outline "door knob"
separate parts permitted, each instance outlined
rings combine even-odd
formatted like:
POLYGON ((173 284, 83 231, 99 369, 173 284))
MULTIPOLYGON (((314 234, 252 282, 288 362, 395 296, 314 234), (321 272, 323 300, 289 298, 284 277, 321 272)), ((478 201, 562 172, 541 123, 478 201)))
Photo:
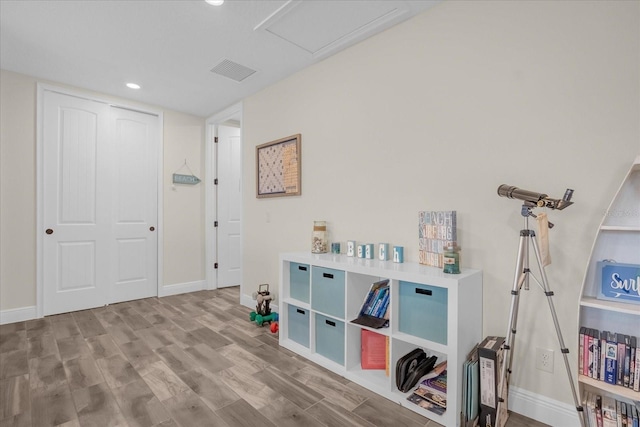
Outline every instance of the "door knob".
POLYGON ((49 228, 50 229, 46 229, 45 233, 48 235, 49 235, 53 234, 53 230, 49 228))
POLYGON ((155 229, 156 228, 152 226, 148 229, 153 232, 155 229))

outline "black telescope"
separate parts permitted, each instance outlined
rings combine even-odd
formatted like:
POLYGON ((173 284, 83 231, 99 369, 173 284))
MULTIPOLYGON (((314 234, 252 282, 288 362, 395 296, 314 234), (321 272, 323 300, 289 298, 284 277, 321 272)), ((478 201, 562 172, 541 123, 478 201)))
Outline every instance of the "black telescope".
POLYGON ((573 189, 567 189, 562 199, 555 199, 551 198, 546 194, 521 189, 517 187, 503 184, 499 186, 497 192, 499 196, 514 199, 518 199, 537 207, 544 207, 561 210, 572 204, 571 200, 573 193, 573 189))

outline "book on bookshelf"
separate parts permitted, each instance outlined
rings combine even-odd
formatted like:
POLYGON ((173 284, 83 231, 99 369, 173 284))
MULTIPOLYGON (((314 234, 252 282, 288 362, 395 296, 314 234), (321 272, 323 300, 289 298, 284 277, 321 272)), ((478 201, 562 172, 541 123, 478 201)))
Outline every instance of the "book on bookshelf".
POLYGON ((414 393, 431 402, 446 409, 447 403, 446 395, 440 393, 434 392, 425 388, 419 387, 414 391, 414 393))
POLYGON ((422 380, 419 384, 419 388, 423 389, 446 396, 447 390, 447 372, 445 369, 443 372, 435 377, 431 378, 426 378, 422 380))
POLYGON ((421 396, 415 393, 410 394, 407 398, 408 401, 413 403, 424 409, 428 410, 435 413, 439 415, 444 415, 446 408, 435 404, 425 399, 421 396))
POLYGON ((586 327, 581 327, 579 335, 579 344, 580 348, 578 364, 580 374, 609 384, 631 389, 635 391, 640 391, 640 353, 638 349, 639 337, 608 331, 602 331, 586 327))
POLYGON ((368 369, 385 370, 387 365, 387 337, 383 335, 365 329, 361 329, 361 365, 362 369, 368 369))

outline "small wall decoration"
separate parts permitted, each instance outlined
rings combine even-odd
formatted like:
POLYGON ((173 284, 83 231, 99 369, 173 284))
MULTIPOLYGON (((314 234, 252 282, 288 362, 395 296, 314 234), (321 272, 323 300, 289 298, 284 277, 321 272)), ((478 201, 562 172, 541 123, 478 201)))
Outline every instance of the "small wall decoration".
POLYGON ((443 257, 444 249, 448 246, 456 244, 457 238, 457 228, 456 211, 420 211, 419 216, 419 263, 426 265, 443 268, 443 257))
POLYGON ((600 291, 597 296, 598 299, 628 303, 640 304, 640 265, 636 264, 631 264, 617 263, 609 261, 601 261, 597 263, 597 274, 600 275, 600 282, 601 286, 600 291))
POLYGON ((175 172, 180 172, 181 170, 186 168, 191 175, 174 173, 173 172, 172 179, 173 184, 181 184, 194 185, 200 183, 201 181, 192 171, 187 164, 187 160, 185 158, 184 164, 175 172))
POLYGON ((257 198, 288 196, 301 195, 301 133, 256 146, 256 184, 257 198))

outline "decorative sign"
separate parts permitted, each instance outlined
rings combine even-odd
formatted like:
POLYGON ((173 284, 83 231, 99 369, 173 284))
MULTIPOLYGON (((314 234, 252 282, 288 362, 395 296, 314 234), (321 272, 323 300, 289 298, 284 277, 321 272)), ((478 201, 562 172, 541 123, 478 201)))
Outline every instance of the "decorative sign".
POLYGON ((601 290, 598 295, 598 299, 631 303, 640 304, 640 265, 615 263, 602 261, 597 264, 597 268, 601 274, 601 290))
POLYGON ((173 174, 173 183, 182 184, 195 185, 202 181, 197 177, 193 175, 192 175, 173 174))
POLYGON ((256 156, 257 198, 284 196, 295 196, 301 194, 301 134, 296 134, 291 136, 257 146, 256 149, 256 156))

